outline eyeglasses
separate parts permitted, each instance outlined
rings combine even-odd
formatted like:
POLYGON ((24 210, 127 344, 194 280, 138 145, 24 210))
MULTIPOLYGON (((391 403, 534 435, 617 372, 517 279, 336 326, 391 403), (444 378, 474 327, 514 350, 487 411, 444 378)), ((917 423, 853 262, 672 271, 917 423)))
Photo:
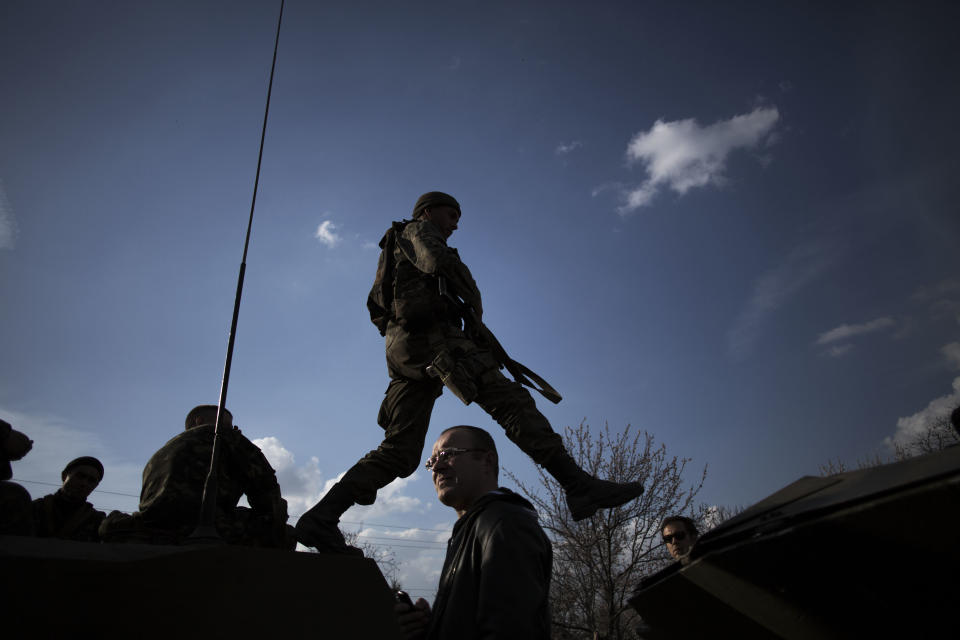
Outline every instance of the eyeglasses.
POLYGON ((679 532, 672 534, 665 534, 662 536, 665 543, 669 544, 675 541, 682 541, 686 539, 687 535, 685 532, 679 532))
POLYGON ((426 469, 431 470, 437 463, 442 461, 450 463, 453 457, 461 453, 474 452, 481 452, 488 451, 487 449, 475 448, 446 448, 440 450, 435 454, 428 458, 425 464, 426 469))

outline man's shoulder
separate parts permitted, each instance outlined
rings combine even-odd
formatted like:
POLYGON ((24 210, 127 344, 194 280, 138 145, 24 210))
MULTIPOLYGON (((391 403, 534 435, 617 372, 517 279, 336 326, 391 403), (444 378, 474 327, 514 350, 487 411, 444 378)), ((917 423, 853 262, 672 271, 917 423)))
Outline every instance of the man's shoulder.
POLYGON ((527 500, 510 490, 501 488, 484 496, 478 506, 475 521, 477 525, 494 526, 502 522, 532 524, 539 526, 537 514, 532 505, 527 500))
POLYGON ((56 494, 52 493, 35 499, 31 502, 35 505, 41 505, 45 503, 54 499, 56 494))
POLYGON ((173 449, 186 446, 213 438, 213 430, 212 426, 201 426, 187 429, 176 434, 167 441, 158 451, 166 449, 173 449))
POLYGON ((427 238, 440 240, 446 246, 446 239, 438 226, 432 222, 425 219, 421 218, 403 222, 402 237, 411 241, 421 240, 427 238))
POLYGON ((144 482, 150 479, 164 478, 196 459, 208 458, 212 445, 214 436, 212 428, 195 427, 176 434, 151 456, 144 468, 143 474, 144 482))

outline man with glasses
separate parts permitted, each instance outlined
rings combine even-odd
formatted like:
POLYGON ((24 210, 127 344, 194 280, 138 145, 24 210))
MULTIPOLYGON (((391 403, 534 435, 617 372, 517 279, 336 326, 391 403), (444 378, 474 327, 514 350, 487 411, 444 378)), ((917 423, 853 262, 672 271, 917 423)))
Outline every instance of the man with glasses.
POLYGON ((669 552, 672 557, 684 564, 689 563, 689 555, 699 536, 699 532, 695 522, 691 518, 677 515, 666 518, 661 525, 661 534, 669 552))
POLYGON ((378 490, 397 478, 410 476, 419 465, 434 403, 446 387, 466 404, 476 403, 505 429, 506 436, 562 485, 574 521, 590 517, 599 509, 616 507, 638 497, 644 489, 639 482, 616 483, 598 479, 584 472, 565 449, 562 440, 539 410, 529 392, 521 384, 503 376, 500 364, 489 348, 464 328, 464 316, 482 318, 481 295, 469 270, 447 241, 460 224, 461 207, 451 195, 430 191, 416 200, 412 219, 394 223, 382 240, 377 276, 367 304, 372 320, 386 340, 386 358, 390 381, 376 421, 385 431, 383 442, 350 468, 314 507, 301 516, 296 526, 298 541, 321 552, 359 554, 360 550, 346 545, 337 525, 342 514, 354 504, 373 505, 378 490), (442 292, 452 290, 464 301, 461 305, 442 292))
POLYGON ((450 428, 441 433, 426 464, 431 471, 439 502, 454 509, 458 516, 451 535, 433 608, 422 598, 415 605, 397 604, 396 610, 404 638, 434 640, 453 638, 468 640, 475 638, 521 638, 534 640, 550 638, 549 587, 552 564, 551 544, 539 524, 535 510, 527 500, 506 488, 498 487, 498 457, 494 441, 488 432, 476 427, 463 425, 450 428))

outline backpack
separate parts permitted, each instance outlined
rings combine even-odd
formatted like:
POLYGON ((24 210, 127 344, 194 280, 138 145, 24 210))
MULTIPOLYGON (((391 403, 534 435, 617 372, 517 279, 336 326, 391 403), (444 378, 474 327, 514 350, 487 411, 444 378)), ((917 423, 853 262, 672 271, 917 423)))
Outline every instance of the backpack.
POLYGON ((375 279, 367 300, 367 306, 372 323, 377 327, 381 335, 385 335, 388 322, 393 318, 394 280, 394 255, 397 235, 402 233, 404 229, 411 221, 405 220, 399 222, 393 222, 391 227, 384 235, 379 244, 381 251, 378 261, 375 279))

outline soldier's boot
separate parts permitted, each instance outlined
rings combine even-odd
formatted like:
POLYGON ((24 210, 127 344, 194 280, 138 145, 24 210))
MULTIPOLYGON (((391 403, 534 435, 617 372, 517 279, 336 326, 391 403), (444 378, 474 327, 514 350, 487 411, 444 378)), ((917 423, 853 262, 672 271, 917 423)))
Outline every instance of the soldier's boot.
POLYGON ((358 548, 346 544, 344 537, 338 526, 339 518, 355 501, 350 489, 337 482, 317 504, 300 517, 295 527, 297 540, 303 545, 314 548, 321 553, 331 553, 363 556, 363 552, 358 548))
POLYGON ((638 497, 643 493, 644 489, 640 482, 619 483, 595 478, 583 471, 566 451, 556 453, 543 467, 557 480, 565 490, 567 505, 575 522, 593 516, 598 509, 617 507, 638 497))

